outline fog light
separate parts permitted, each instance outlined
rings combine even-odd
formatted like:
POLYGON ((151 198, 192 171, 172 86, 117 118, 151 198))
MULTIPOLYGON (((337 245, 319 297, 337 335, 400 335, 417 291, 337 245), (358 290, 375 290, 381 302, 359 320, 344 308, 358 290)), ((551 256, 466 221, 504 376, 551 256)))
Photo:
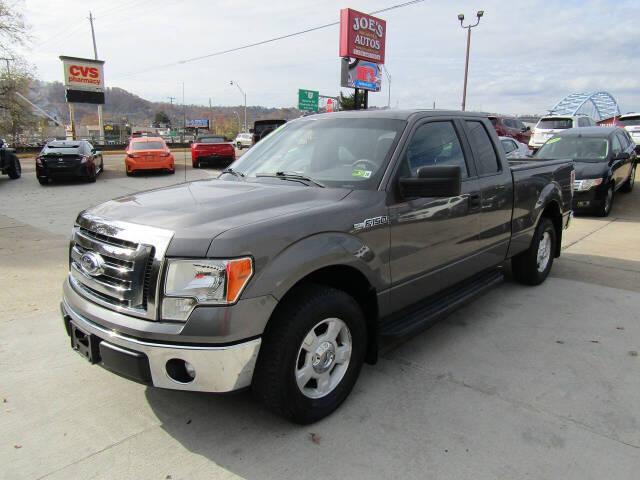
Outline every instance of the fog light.
POLYGON ((162 320, 171 320, 186 321, 196 303, 195 299, 191 298, 169 297, 164 297, 162 305, 162 320))

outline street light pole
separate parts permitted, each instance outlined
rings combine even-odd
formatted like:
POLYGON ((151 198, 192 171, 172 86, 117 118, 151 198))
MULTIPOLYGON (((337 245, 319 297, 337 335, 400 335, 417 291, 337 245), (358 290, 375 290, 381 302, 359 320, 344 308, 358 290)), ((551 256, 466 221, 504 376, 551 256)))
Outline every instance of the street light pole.
POLYGON ((388 80, 388 108, 390 109, 391 89, 391 76, 386 67, 387 66, 383 64, 383 69, 388 80))
POLYGON ((462 107, 462 111, 465 111, 468 73, 469 56, 470 48, 470 44, 471 28, 476 27, 479 23, 481 18, 484 14, 484 10, 479 10, 476 15, 477 16, 477 20, 475 24, 466 26, 463 25, 464 18, 464 14, 459 14, 458 19, 462 28, 467 28, 467 42, 466 51, 465 70, 463 92, 462 107))
POLYGON ((230 85, 235 85, 240 91, 244 98, 244 127, 243 132, 247 132, 247 109, 246 94, 238 84, 238 83, 233 81, 230 81, 230 85))

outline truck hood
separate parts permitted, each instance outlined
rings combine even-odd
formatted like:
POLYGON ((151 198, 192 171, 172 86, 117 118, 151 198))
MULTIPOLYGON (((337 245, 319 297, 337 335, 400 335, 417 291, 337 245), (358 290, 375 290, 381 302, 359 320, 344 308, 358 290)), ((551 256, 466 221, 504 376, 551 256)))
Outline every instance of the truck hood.
POLYGON ((109 201, 90 209, 85 212, 103 218, 156 227, 173 231, 174 235, 167 252, 168 256, 204 257, 213 238, 228 230, 303 210, 310 211, 339 201, 348 195, 350 189, 320 188, 279 180, 269 183, 219 180, 213 179, 180 184, 168 187, 134 194, 109 201))

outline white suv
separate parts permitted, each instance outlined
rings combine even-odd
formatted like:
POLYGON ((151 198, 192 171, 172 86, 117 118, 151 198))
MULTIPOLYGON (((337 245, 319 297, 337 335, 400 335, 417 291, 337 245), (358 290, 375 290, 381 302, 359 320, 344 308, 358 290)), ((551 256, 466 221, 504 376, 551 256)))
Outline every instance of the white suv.
POLYGON ((640 145, 640 113, 628 113, 620 116, 616 125, 620 127, 624 127, 631 137, 632 140, 638 145, 640 145))
POLYGON ((245 147, 247 148, 252 146, 252 134, 250 133, 242 133, 238 134, 235 140, 236 147, 240 150, 245 147))
POLYGON ((568 116, 562 115, 560 116, 550 116, 542 117, 531 132, 531 137, 529 142, 529 146, 534 149, 538 149, 555 134, 563 130, 571 128, 596 126, 595 120, 585 115, 575 116, 568 116))

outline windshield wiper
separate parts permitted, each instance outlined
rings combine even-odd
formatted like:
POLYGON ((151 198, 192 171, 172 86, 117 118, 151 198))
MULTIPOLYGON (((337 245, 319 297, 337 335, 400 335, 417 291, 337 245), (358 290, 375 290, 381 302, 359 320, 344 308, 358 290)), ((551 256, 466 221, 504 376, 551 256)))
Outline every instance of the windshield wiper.
POLYGON ((325 185, 317 181, 312 178, 296 172, 291 172, 280 171, 273 173, 256 173, 255 177, 262 177, 281 178, 287 180, 300 181, 304 181, 312 183, 318 187, 325 188, 325 185))
POLYGON ((245 177, 245 174, 241 173, 236 171, 231 168, 225 168, 221 173, 221 174, 228 173, 238 177, 245 177))

